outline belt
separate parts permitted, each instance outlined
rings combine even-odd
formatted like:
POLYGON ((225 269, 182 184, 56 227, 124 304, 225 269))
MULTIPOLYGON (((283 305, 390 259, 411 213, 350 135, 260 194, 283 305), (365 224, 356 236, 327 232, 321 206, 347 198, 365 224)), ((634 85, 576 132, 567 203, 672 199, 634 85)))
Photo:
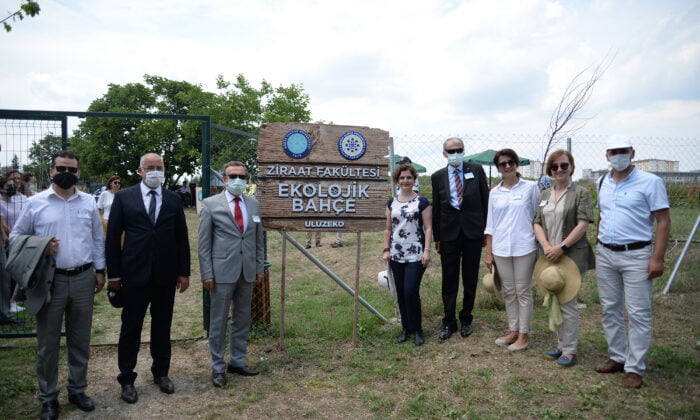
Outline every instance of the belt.
POLYGON ((641 249, 651 244, 651 241, 642 241, 638 242, 635 242, 624 245, 608 244, 600 242, 600 244, 609 249, 616 252, 625 251, 629 251, 634 250, 641 249))
POLYGON ((67 276, 71 276, 76 275, 85 271, 91 268, 92 268, 93 264, 92 262, 85 264, 81 266, 76 267, 67 269, 56 268, 55 270, 55 274, 59 274, 67 276))

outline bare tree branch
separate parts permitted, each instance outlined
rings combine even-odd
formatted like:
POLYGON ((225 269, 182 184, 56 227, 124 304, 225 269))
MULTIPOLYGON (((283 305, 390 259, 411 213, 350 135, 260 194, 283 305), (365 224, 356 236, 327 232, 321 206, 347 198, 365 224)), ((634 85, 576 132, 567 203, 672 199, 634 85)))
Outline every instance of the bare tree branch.
POLYGON ((565 90, 557 106, 550 117, 549 127, 546 136, 547 141, 542 160, 542 174, 544 170, 545 163, 550 151, 556 145, 563 139, 570 137, 576 132, 585 126, 589 119, 580 117, 577 115, 585 106, 589 100, 593 92, 595 86, 612 63, 614 56, 607 55, 595 67, 589 66, 574 76, 565 90), (590 76, 586 76, 590 71, 590 76))

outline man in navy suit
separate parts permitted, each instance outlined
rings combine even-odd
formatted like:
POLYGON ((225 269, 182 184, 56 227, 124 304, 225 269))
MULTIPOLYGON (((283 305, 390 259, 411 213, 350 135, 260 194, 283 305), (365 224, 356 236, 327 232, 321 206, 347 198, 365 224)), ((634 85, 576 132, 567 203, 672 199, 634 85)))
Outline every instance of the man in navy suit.
POLYGON ((434 173, 431 177, 433 203, 433 232, 435 247, 441 258, 442 272, 442 296, 444 308, 443 328, 439 336, 441 340, 447 340, 457 328, 456 311, 456 303, 459 287, 459 275, 461 266, 463 285, 463 307, 459 314, 461 324, 460 335, 465 338, 472 334, 472 311, 476 292, 481 253, 481 249, 483 245, 489 194, 485 174, 481 165, 463 162, 464 152, 464 144, 460 138, 449 138, 443 144, 443 155, 448 159, 448 165, 434 173))
POLYGON ((141 156, 138 172, 142 179, 139 184, 119 192, 115 195, 109 217, 106 243, 106 254, 110 288, 122 294, 125 302, 121 316, 122 322, 118 350, 118 362, 120 373, 117 378, 122 387, 121 398, 128 403, 134 403, 139 399, 134 384, 137 374, 134 370, 137 360, 143 323, 146 311, 150 304, 151 320, 151 343, 150 350, 153 361, 151 368, 154 380, 163 393, 174 393, 174 386, 168 375, 171 354, 170 333, 176 287, 182 293, 188 288, 190 271, 190 252, 186 222, 181 199, 177 194, 162 187, 165 169, 163 159, 153 152, 141 156), (125 240, 122 247, 122 233, 125 240))

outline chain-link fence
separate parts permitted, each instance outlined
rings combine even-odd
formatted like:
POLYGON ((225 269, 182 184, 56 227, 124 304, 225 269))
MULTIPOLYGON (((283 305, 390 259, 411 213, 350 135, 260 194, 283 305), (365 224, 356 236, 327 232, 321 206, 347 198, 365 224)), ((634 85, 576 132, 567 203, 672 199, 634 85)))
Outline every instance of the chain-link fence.
MULTIPOLYGON (((700 144, 697 138, 643 137, 632 137, 635 150, 633 162, 640 169, 657 174, 665 181, 671 207, 672 229, 670 242, 667 253, 667 266, 660 283, 665 283, 679 257, 700 212, 700 144)), ((529 159, 532 165, 519 167, 519 171, 526 179, 538 179, 543 169, 545 143, 543 136, 516 134, 448 134, 444 135, 393 135, 394 155, 407 156, 414 162, 425 167, 427 171, 419 176, 421 193, 431 199, 430 174, 447 164, 442 154, 443 143, 448 137, 460 137, 465 143, 465 155, 473 155, 487 150, 514 149, 520 157, 529 159)), ((551 147, 550 152, 560 149, 570 150, 575 159, 574 181, 590 188, 595 202, 597 198, 595 181, 610 170, 605 156, 607 135, 589 134, 580 134, 569 139, 564 139, 551 147)), ((697 240, 691 244, 687 257, 683 261, 671 292, 677 287, 684 290, 700 288, 691 275, 700 272, 700 249, 697 240)), ((485 173, 490 177, 492 186, 499 182, 499 174, 495 166, 484 166, 485 173)), ((591 225, 588 240, 595 241, 595 226, 591 225)))

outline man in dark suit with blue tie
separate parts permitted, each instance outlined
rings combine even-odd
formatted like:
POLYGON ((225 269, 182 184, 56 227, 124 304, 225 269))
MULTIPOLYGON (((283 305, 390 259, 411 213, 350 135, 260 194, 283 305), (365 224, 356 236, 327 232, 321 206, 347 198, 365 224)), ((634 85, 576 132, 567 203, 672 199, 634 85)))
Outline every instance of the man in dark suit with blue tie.
POLYGON ((447 139, 443 146, 443 155, 448 159, 448 165, 434 173, 431 177, 433 203, 433 232, 435 247, 441 258, 442 272, 442 296, 444 309, 443 328, 439 336, 441 340, 447 340, 457 328, 456 311, 456 303, 459 287, 459 275, 461 266, 463 285, 463 307, 459 314, 461 324, 460 335, 465 338, 472 334, 472 312, 477 286, 481 252, 484 241, 489 192, 484 171, 481 165, 463 162, 464 152, 464 145, 462 140, 456 137, 447 139))
POLYGON ((163 393, 174 393, 174 386, 168 375, 171 354, 170 333, 176 287, 182 293, 189 287, 190 253, 187 228, 182 202, 177 194, 162 187, 164 180, 164 163, 162 158, 153 152, 141 156, 138 172, 142 179, 139 184, 119 192, 115 195, 109 217, 105 250, 110 288, 123 294, 124 305, 121 316, 122 322, 118 350, 118 362, 120 373, 117 378, 122 387, 122 399, 128 403, 134 403, 139 399, 134 384, 137 374, 134 370, 137 360, 143 323, 146 311, 150 304, 151 322, 151 341, 150 350, 153 361, 151 368, 154 380, 163 393), (122 233, 124 240, 122 247, 122 233))

